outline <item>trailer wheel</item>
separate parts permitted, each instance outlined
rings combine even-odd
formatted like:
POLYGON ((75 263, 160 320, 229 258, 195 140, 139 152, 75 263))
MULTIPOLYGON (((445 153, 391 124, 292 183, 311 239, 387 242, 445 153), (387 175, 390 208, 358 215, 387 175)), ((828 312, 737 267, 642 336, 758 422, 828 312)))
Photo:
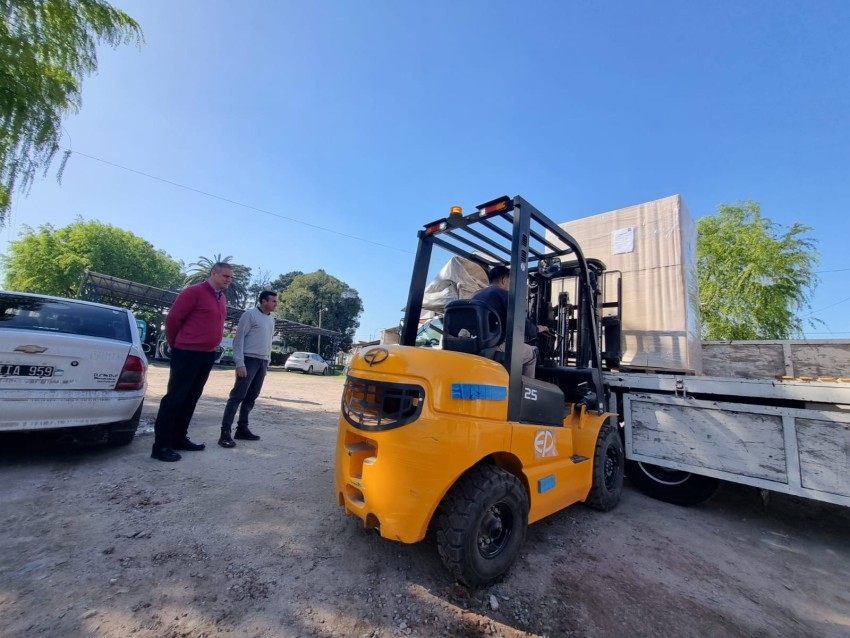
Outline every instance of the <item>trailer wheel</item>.
POLYGON ((626 474, 631 482, 643 493, 658 500, 682 506, 691 506, 704 502, 714 495, 719 485, 718 479, 682 471, 674 470, 646 463, 635 461, 627 461, 626 474))
POLYGON ((592 508, 602 511, 608 511, 614 508, 619 502, 622 490, 624 475, 624 464, 625 458, 622 440, 616 427, 610 424, 605 424, 600 430, 595 449, 593 463, 593 476, 591 489, 585 503, 592 508))
POLYGON ((504 470, 491 466, 478 466, 473 468, 454 485, 443 501, 437 525, 436 537, 439 554, 444 564, 456 579, 471 587, 483 586, 501 577, 516 560, 525 537, 528 520, 529 501, 525 488, 516 477, 504 470))

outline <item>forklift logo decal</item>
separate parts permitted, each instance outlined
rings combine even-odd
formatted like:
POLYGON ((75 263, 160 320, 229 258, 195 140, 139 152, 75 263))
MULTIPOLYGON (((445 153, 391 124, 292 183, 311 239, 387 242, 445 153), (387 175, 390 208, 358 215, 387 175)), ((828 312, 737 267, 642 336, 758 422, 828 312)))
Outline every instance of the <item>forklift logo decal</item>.
POLYGON ((550 430, 541 430, 536 435, 534 441, 534 446, 535 458, 554 456, 558 456, 554 436, 550 430))
POLYGON ((364 360, 368 363, 370 367, 375 364, 381 363, 387 359, 389 355, 389 353, 386 349, 382 348, 378 348, 368 351, 364 356, 364 360))

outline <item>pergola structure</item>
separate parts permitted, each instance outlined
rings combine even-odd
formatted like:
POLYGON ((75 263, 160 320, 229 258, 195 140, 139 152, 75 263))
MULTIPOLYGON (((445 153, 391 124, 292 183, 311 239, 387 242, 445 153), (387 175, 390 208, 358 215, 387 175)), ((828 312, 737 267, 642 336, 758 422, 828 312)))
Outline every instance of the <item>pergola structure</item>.
MULTIPOLYGON (((131 304, 164 313, 173 305, 179 291, 171 291, 96 272, 86 269, 82 275, 79 296, 87 300, 110 304, 131 304)), ((335 352, 342 335, 338 332, 283 319, 275 319, 275 333, 283 335, 304 335, 330 337, 335 352)), ((228 305, 225 325, 234 330, 244 310, 228 305)))

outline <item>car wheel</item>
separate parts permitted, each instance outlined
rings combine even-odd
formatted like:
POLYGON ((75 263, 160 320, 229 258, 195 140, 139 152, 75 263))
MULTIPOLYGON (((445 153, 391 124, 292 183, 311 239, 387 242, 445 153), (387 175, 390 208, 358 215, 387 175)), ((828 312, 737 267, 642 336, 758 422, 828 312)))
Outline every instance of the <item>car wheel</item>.
POLYGON ((329 366, 325 366, 324 370, 323 368, 322 376, 328 376, 329 372, 329 366))
POLYGON ((503 469, 491 466, 478 466, 473 468, 455 484, 441 504, 436 536, 438 549, 442 561, 455 578, 471 587, 483 586, 494 581, 503 575, 518 557, 526 533, 529 505, 528 496, 521 482, 513 475, 503 469))
POLYGON ((309 366, 306 372, 308 374, 313 374, 313 369, 312 365, 310 366, 309 366))
POLYGON ((131 419, 125 422, 118 423, 114 424, 112 429, 107 433, 107 444, 111 446, 121 446, 130 444, 135 436, 140 420, 143 404, 143 400, 131 419))
POLYGON ((107 444, 111 446, 120 446, 127 445, 132 442, 136 434, 135 430, 131 431, 122 431, 108 432, 107 444))

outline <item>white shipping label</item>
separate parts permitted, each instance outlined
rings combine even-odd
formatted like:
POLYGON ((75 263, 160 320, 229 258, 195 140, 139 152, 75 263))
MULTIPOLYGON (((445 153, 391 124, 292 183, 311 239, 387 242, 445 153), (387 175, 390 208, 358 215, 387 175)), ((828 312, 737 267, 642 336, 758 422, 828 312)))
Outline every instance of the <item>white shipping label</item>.
POLYGON ((633 226, 613 231, 612 236, 612 254, 622 254, 634 252, 635 247, 634 230, 633 226))

